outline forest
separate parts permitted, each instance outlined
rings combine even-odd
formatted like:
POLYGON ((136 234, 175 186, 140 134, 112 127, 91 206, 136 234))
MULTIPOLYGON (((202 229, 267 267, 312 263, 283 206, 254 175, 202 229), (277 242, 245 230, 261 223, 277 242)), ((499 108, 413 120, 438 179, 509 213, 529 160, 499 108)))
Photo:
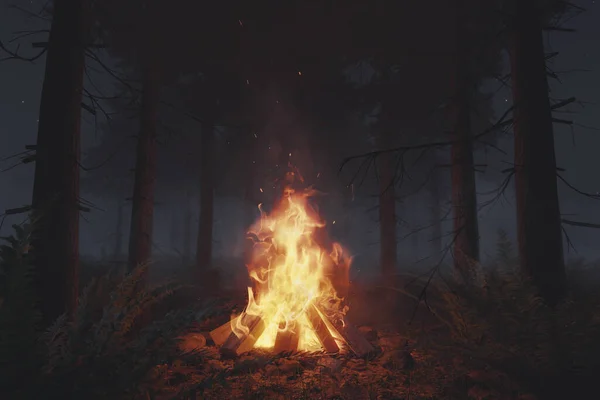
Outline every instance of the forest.
MULTIPOLYGON (((0 216, 0 399, 505 399, 530 400, 591 398, 600 363, 600 263, 571 254, 575 239, 600 228, 591 217, 566 213, 562 191, 594 203, 600 195, 572 183, 557 159, 557 132, 561 127, 594 129, 577 123, 577 112, 588 102, 576 93, 558 97, 563 72, 552 67, 561 54, 550 49, 551 36, 577 41, 577 20, 589 13, 582 1, 550 0, 311 1, 93 0, 18 1, 0 10, 0 17, 36 22, 5 37, 0 30, 0 67, 39 66, 41 73, 35 142, 26 143, 12 132, 0 137, 0 169, 4 175, 18 168, 31 168, 26 204, 12 204, 0 216), (485 221, 483 214, 501 202, 508 211, 497 225, 485 221), (18 141, 21 152, 5 154, 4 141, 18 141)), ((5 184, 0 195, 7 198, 13 187, 5 184)))

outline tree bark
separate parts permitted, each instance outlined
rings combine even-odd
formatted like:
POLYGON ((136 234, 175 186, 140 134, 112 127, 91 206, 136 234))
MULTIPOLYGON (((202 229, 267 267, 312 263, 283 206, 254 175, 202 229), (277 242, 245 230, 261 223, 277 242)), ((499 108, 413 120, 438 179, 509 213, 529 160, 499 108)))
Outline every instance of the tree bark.
POLYGON ((156 172, 157 144, 156 140, 157 112, 159 97, 159 86, 157 72, 151 62, 145 62, 144 68, 142 72, 143 86, 140 127, 137 144, 134 189, 132 199, 132 210, 129 245, 129 269, 133 271, 138 265, 149 262, 152 252, 154 204, 156 172))
POLYGON ((469 61, 468 36, 466 30, 467 21, 465 15, 466 10, 463 0, 457 0, 456 32, 456 56, 454 68, 453 95, 448 107, 448 115, 450 120, 452 136, 454 142, 451 148, 451 156, 452 196, 454 239, 453 258, 455 271, 467 282, 472 281, 473 263, 479 261, 479 240, 476 187, 471 126, 471 99, 474 88, 470 74, 469 61))
POLYGON ((190 190, 186 191, 184 220, 183 227, 183 251, 182 249, 183 257, 182 263, 187 266, 190 262, 191 258, 192 240, 192 221, 193 215, 191 205, 192 207, 192 194, 190 190))
POLYGON ((380 233, 380 265, 383 277, 386 279, 392 278, 396 271, 397 261, 396 224, 395 193, 393 162, 391 154, 386 153, 379 156, 379 211, 380 233))
POLYGON ((117 216, 116 220, 115 241, 114 253, 113 257, 116 262, 120 262, 123 252, 122 248, 123 240, 123 231, 124 227, 123 218, 124 205, 123 200, 119 197, 117 204, 117 216))
POLYGON ((200 185, 200 210, 197 243, 196 263, 200 273, 206 272, 210 265, 212 258, 213 225, 214 213, 214 162, 213 158, 214 148, 214 124, 212 121, 204 124, 201 128, 200 185))
MULTIPOLYGON (((414 261, 418 261, 420 258, 420 249, 419 232, 412 231, 410 235, 411 235, 412 256, 414 257, 414 261)), ((418 228, 414 228, 412 229, 416 229, 418 228)))
POLYGON ((511 75, 514 107, 515 162, 515 174, 518 242, 520 265, 523 273, 530 277, 538 287, 542 296, 551 304, 555 304, 566 292, 566 278, 561 231, 560 212, 557 185, 555 152, 551 110, 549 98, 542 30, 541 14, 532 0, 520 0, 513 2, 514 10, 510 48, 511 75))
POLYGON ((36 162, 32 202, 34 225, 32 244, 36 274, 35 281, 43 325, 48 326, 59 316, 65 312, 72 314, 76 307, 78 295, 79 243, 79 175, 81 106, 84 68, 85 64, 86 20, 84 0, 54 0, 53 17, 48 43, 45 73, 41 96, 36 153, 36 162))
POLYGON ((429 184, 429 189, 431 196, 431 215, 432 237, 431 239, 432 253, 437 254, 441 253, 442 249, 442 239, 441 194, 441 182, 439 170, 436 165, 434 167, 429 184))

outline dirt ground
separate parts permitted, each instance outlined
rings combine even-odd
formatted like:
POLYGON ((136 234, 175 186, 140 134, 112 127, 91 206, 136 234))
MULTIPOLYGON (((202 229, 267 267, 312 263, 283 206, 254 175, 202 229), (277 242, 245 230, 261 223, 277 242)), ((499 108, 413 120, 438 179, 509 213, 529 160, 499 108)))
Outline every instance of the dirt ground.
MULTIPOLYGON (((349 353, 335 355, 319 354, 294 354, 284 357, 276 357, 266 352, 256 350, 233 360, 221 359, 217 348, 208 340, 203 349, 207 360, 201 365, 178 364, 168 367, 167 398, 232 399, 383 399, 387 400, 400 399, 509 399, 530 400, 536 398, 522 392, 502 374, 486 368, 477 368, 456 348, 441 348, 430 343, 447 334, 438 320, 423 309, 418 311, 410 327, 405 324, 413 315, 415 302, 409 299, 391 299, 384 289, 371 287, 363 290, 356 289, 351 296, 349 320, 354 323, 377 350, 366 358, 357 358, 349 353), (198 390, 185 391, 178 382, 190 380, 199 384, 198 390)), ((226 314, 203 322, 194 328, 195 333, 208 337, 207 333, 228 320, 226 314)), ((244 298, 229 301, 227 307, 240 311, 244 304, 244 298)))

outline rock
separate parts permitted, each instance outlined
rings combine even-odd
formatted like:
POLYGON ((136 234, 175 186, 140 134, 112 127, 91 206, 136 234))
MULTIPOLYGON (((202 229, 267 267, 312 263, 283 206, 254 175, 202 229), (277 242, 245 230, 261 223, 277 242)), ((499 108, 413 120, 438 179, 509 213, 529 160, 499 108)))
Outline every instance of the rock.
POLYGON ((517 400, 537 400, 538 398, 532 394, 522 394, 517 397, 517 400))
POLYGON ((378 341, 377 340, 379 336, 377 330, 369 326, 362 326, 358 328, 359 332, 369 341, 372 342, 378 341))
POLYGON ((334 374, 342 370, 343 362, 342 360, 330 357, 326 357, 326 358, 321 359, 318 364, 319 366, 323 367, 323 372, 327 373, 334 374))
POLYGON ((237 360, 236 361, 233 368, 234 372, 239 374, 242 373, 252 373, 256 372, 261 369, 264 368, 267 363, 267 359, 264 357, 245 357, 237 360))
POLYGON ((300 362, 296 360, 283 360, 283 361, 278 367, 280 373, 284 375, 297 375, 303 372, 303 368, 300 362))
POLYGON ((265 367, 265 376, 269 377, 274 376, 276 376, 280 374, 279 368, 276 365, 270 364, 265 367))
POLYGON ((350 400, 361 400, 370 398, 370 394, 368 389, 364 386, 357 383, 351 382, 347 382, 341 385, 341 390, 342 398, 350 400))
POLYGON ((391 370, 410 370, 414 369, 415 365, 415 361, 410 352, 405 349, 400 350, 394 350, 384 353, 381 359, 382 365, 385 368, 391 370))
POLYGON ((178 346, 180 350, 186 352, 190 352, 201 349, 205 347, 207 342, 205 336, 200 333, 190 333, 180 337, 180 342, 178 346))
POLYGON ((225 369, 226 365, 222 362, 218 360, 214 360, 210 359, 206 361, 207 368, 212 371, 215 372, 219 372, 225 369))

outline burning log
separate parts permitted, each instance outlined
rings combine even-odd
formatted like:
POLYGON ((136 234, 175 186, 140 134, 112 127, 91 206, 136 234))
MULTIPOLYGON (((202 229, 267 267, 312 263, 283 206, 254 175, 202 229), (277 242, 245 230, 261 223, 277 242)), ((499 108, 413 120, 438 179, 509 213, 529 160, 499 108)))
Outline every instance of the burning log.
POLYGON ((223 345, 230 335, 233 333, 232 328, 232 324, 234 325, 238 323, 239 315, 230 321, 211 331, 210 336, 213 341, 215 345, 219 346, 223 345))
POLYGON ((286 330, 281 330, 285 328, 285 323, 281 323, 279 327, 280 329, 277 334, 274 347, 274 351, 276 354, 284 352, 293 352, 297 351, 300 335, 300 331, 301 327, 299 324, 291 323, 289 327, 288 325, 286 330))
POLYGON ((342 302, 348 292, 350 259, 339 243, 323 246, 324 239, 318 240, 319 230, 325 226, 308 200, 314 191, 308 189, 301 192, 289 191, 268 215, 261 208, 261 217, 249 230, 249 235, 254 241, 252 255, 247 265, 250 278, 254 280, 254 287, 248 287, 248 304, 243 315, 209 333, 215 344, 220 345, 222 357, 234 357, 258 347, 269 349, 277 353, 289 351, 324 351, 334 353, 348 349, 361 357, 373 351, 373 346, 352 326, 337 326, 335 321, 346 312, 342 302), (303 315, 298 315, 298 310, 303 308, 309 303, 303 315), (276 325, 285 320, 288 326, 276 325), (318 305, 327 304, 327 308, 320 309, 318 305), (331 247, 331 252, 324 250, 331 247))
POLYGON ((321 344, 326 352, 333 353, 339 352, 339 348, 325 322, 322 315, 316 307, 312 304, 306 309, 307 316, 312 327, 315 333, 321 344))
POLYGON ((346 322, 343 326, 341 323, 337 324, 336 329, 340 334, 352 352, 359 357, 364 357, 374 352, 375 350, 374 346, 365 338, 355 326, 350 324, 346 322))
POLYGON ((248 333, 239 335, 232 331, 227 339, 220 348, 220 352, 223 357, 232 358, 236 357, 251 350, 258 339, 264 331, 266 326, 261 317, 244 313, 241 318, 241 324, 248 329, 248 333))

